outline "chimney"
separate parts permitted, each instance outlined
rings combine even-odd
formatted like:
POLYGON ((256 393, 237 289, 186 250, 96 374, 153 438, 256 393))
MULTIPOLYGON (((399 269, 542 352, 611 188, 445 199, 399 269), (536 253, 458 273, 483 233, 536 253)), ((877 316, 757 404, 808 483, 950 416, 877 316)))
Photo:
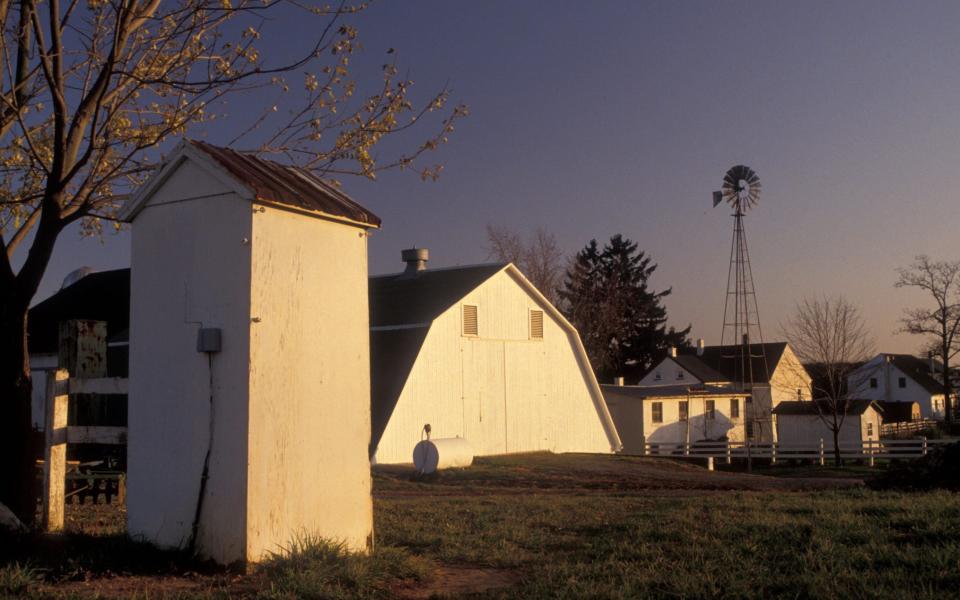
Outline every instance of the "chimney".
POLYGON ((624 377, 615 377, 614 382, 615 386, 624 386, 624 377))
POLYGON ((429 252, 427 248, 415 248, 401 250, 401 259, 406 263, 406 268, 402 274, 407 277, 413 277, 426 269, 426 263, 429 259, 429 252))
POLYGON ((669 349, 669 356, 673 358, 676 358, 677 354, 677 348, 673 346, 672 345, 669 349))
POLYGON ((705 347, 704 339, 700 337, 697 341, 697 356, 703 356, 705 347))

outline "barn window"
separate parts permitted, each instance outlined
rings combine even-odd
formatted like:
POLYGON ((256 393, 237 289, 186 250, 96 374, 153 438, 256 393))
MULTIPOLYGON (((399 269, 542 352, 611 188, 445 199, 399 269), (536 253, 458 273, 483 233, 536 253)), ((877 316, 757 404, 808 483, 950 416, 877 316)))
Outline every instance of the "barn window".
POLYGON ((868 438, 872 437, 874 432, 873 427, 873 423, 868 421, 867 426, 867 434, 868 438))
POLYGON ((716 414, 715 405, 715 400, 707 400, 705 403, 705 415, 708 420, 712 420, 715 419, 715 412, 716 414))
POLYGON ((655 379, 656 381, 660 381, 662 378, 660 371, 656 371, 655 374, 655 379))
POLYGON ((899 388, 906 388, 906 378, 901 376, 898 380, 898 384, 899 388))
POLYGON ((679 410, 679 420, 684 421, 688 420, 688 413, 689 415, 688 406, 688 401, 680 401, 678 406, 679 410))
POLYGON ((739 399, 733 397, 730 401, 730 417, 734 419, 739 418, 740 414, 740 410, 739 399))
POLYGON ((677 374, 677 380, 681 380, 684 379, 684 372, 682 371, 678 371, 677 374))
POLYGON ((878 387, 878 383, 876 378, 870 378, 869 384, 870 388, 876 388, 878 387))
POLYGON ((473 305, 463 305, 463 335, 468 336, 478 336, 478 315, 477 306, 473 305))
POLYGON ((662 402, 654 402, 651 404, 652 412, 652 423, 663 423, 663 406, 662 402))
POLYGON ((530 335, 531 339, 543 339, 543 311, 537 310, 530 310, 530 335))

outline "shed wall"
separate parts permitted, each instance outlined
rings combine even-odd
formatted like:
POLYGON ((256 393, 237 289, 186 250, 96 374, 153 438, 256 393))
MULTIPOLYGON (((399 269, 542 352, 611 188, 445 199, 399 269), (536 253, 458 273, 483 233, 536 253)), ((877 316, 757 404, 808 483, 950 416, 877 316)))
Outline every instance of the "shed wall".
POLYGON ((464 436, 478 456, 547 450, 557 452, 611 452, 611 443, 602 423, 598 399, 591 392, 592 373, 576 351, 575 339, 506 271, 500 271, 434 320, 374 456, 378 463, 409 463, 425 423, 431 424, 433 438, 464 436), (462 336, 462 306, 466 304, 478 306, 478 336, 462 336), (530 339, 530 310, 544 310, 544 339, 530 339))
POLYGON ((312 534, 343 541, 354 550, 366 549, 373 531, 370 468, 367 451, 370 438, 369 328, 367 274, 367 237, 363 229, 268 207, 253 216, 251 316, 261 320, 251 325, 249 492, 249 534, 246 558, 255 561, 288 546, 297 535, 312 534))
POLYGON ((205 453, 211 448, 209 479, 198 539, 202 553, 224 564, 244 558, 246 455, 248 358, 250 253, 243 240, 250 237, 250 205, 187 161, 177 169, 136 219, 132 239, 128 477, 128 531, 163 546, 185 546, 193 525, 205 453), (223 350, 211 356, 196 351, 197 330, 202 326, 222 328, 223 350), (209 424, 212 410, 216 417, 211 446, 209 424))

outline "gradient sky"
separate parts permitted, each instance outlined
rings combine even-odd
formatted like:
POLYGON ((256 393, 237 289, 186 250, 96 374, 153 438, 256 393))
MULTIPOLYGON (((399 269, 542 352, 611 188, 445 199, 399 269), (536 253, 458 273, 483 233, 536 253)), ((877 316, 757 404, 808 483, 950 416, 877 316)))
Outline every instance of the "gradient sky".
MULTIPOLYGON (((469 104, 471 112, 438 158, 446 167, 439 183, 423 183, 409 172, 384 175, 376 182, 345 180, 345 189, 383 218, 384 226, 370 241, 372 273, 400 270, 399 249, 416 244, 431 249, 431 267, 487 261, 485 223, 495 223, 526 232, 540 226, 555 234, 564 251, 573 254, 592 238, 604 240, 619 232, 633 239, 659 264, 652 286, 674 288, 666 304, 672 323, 711 343, 719 342, 732 222, 729 210, 711 208, 711 194, 730 165, 747 163, 761 175, 764 196, 746 221, 765 339, 774 339, 799 296, 840 293, 860 306, 881 350, 913 352, 920 340, 895 332, 902 308, 926 303, 920 293, 893 289, 897 269, 922 252, 942 259, 960 259, 957 237, 960 209, 960 3, 954 2, 475 2, 390 1, 375 5, 357 21, 367 56, 358 61, 375 83, 385 50, 393 46, 423 95, 450 82, 454 99, 469 104)), ((38 300, 55 291, 66 273, 83 264, 102 269, 129 265, 129 234, 107 235, 102 241, 81 239, 69 232, 62 237, 38 300)), ((207 140, 222 143, 231 136, 226 122, 207 132, 207 140)), ((287 29, 286 41, 296 40, 298 22, 273 24, 287 29)))

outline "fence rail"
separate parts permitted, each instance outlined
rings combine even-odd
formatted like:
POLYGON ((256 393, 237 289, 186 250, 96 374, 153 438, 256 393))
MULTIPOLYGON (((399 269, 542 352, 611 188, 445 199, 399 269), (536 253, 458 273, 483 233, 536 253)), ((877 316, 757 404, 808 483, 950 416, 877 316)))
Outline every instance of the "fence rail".
POLYGON ((937 421, 930 419, 922 419, 914 421, 890 423, 881 424, 881 436, 916 433, 933 427, 937 425, 937 421))
POLYGON ((110 395, 127 394, 127 380, 114 378, 71 378, 67 370, 59 369, 48 374, 46 393, 45 447, 43 469, 43 527, 49 533, 63 530, 67 475, 66 444, 126 444, 127 429, 123 427, 85 426, 68 426, 69 394, 105 394, 110 395))
MULTIPOLYGON (((818 444, 802 445, 786 445, 775 442, 767 443, 745 442, 644 443, 642 455, 655 456, 685 456, 724 459, 729 463, 735 458, 742 459, 769 459, 773 465, 779 460, 800 459, 813 459, 824 465, 826 458, 835 456, 832 442, 825 442, 821 439, 818 444)), ((860 443, 844 443, 839 446, 841 458, 865 460, 872 466, 877 459, 917 458, 926 455, 933 447, 954 442, 954 440, 932 439, 925 438, 910 440, 870 440, 860 443)))

